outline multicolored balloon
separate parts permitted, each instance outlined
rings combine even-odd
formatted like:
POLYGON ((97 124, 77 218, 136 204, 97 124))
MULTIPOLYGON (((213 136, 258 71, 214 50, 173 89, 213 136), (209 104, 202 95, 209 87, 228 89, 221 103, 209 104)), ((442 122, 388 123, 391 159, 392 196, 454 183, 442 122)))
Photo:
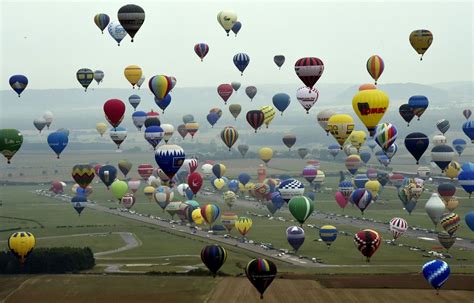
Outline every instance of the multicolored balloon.
POLYGON ((381 238, 378 232, 374 230, 370 229, 365 229, 358 232, 354 235, 354 242, 358 249, 366 259, 367 262, 370 262, 370 259, 373 255, 378 249, 381 243, 381 238))
POLYGON ((294 67, 297 75, 304 84, 311 90, 315 84, 321 77, 324 70, 324 64, 322 60, 318 58, 314 57, 306 57, 297 60, 294 67))
POLYGON ((201 60, 201 62, 203 61, 204 57, 208 54, 209 50, 209 48, 208 44, 204 43, 199 43, 194 46, 194 50, 196 54, 201 60))
POLYGON ((217 272, 222 266, 225 262, 227 258, 227 252, 223 247, 219 245, 214 244, 212 245, 208 245, 203 248, 201 252, 201 259, 202 261, 213 275, 214 278, 217 272))
POLYGON ((276 265, 272 261, 264 259, 258 258, 259 259, 254 259, 247 264, 245 271, 247 277, 252 284, 257 290, 260 294, 260 299, 263 299, 263 295, 266 289, 269 287, 276 276, 277 272, 276 265))
POLYGON ((322 241, 324 241, 328 248, 328 250, 331 245, 336 239, 337 238, 338 232, 336 227, 331 225, 323 225, 319 230, 319 235, 322 241))
POLYGON ((384 70, 384 62, 381 57, 377 55, 374 55, 368 58, 366 65, 367 69, 368 72, 374 80, 376 82, 373 84, 377 85, 377 81, 383 72, 384 70))

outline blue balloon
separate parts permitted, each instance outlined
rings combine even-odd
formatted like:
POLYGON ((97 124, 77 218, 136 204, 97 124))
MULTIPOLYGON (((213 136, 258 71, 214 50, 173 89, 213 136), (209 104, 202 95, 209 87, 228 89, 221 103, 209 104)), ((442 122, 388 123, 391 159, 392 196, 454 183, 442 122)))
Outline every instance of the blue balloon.
POLYGON ((80 215, 84 208, 86 207, 87 203, 87 199, 85 196, 85 195, 78 194, 78 195, 74 197, 71 199, 71 203, 78 214, 80 215))
POLYGON ((238 21, 234 23, 231 29, 235 35, 236 37, 237 35, 237 34, 240 30, 242 26, 241 22, 238 21))
POLYGON ((242 174, 239 174, 238 178, 239 182, 243 184, 244 186, 251 180, 251 176, 249 174, 245 173, 240 173, 242 174))
POLYGON ((414 113, 418 118, 420 121, 420 117, 424 112, 428 106, 429 102, 427 96, 417 95, 409 98, 408 105, 412 108, 414 113))
POLYGON ((442 287, 449 277, 450 273, 450 268, 448 264, 444 261, 440 260, 433 260, 424 264, 422 268, 423 275, 430 285, 437 290, 442 287))
POLYGON ((131 104, 134 109, 135 110, 140 103, 141 101, 141 97, 138 95, 134 94, 128 97, 130 98, 128 99, 130 104, 131 104))
POLYGON ((289 105, 290 103, 290 97, 288 94, 284 93, 279 93, 275 95, 274 95, 272 99, 274 106, 281 112, 281 116, 283 113, 289 105))
POLYGON ((26 76, 22 75, 14 75, 10 77, 9 82, 9 83, 11 87, 18 95, 19 98, 21 94, 25 89, 28 84, 28 80, 26 76))
POLYGON ((474 231, 474 211, 472 211, 468 213, 465 216, 465 221, 468 226, 471 230, 472 231, 474 231))
POLYGON ((371 157, 371 153, 367 151, 361 151, 359 154, 360 157, 362 161, 366 164, 370 161, 371 157))
MULTIPOLYGON (((357 174, 354 178, 354 184, 356 188, 361 189, 365 187, 365 183, 369 180, 366 174, 357 174)), ((342 181, 339 186, 340 187, 341 187, 342 181)), ((343 181, 343 182, 347 182, 348 181, 343 181)))
POLYGON ((470 162, 466 162, 461 165, 461 170, 466 171, 470 171, 470 172, 474 171, 474 163, 470 162))
POLYGON ((155 149, 158 144, 160 143, 163 138, 164 134, 164 130, 159 126, 154 125, 147 127, 145 130, 144 136, 145 138, 151 146, 155 149))
POLYGON ((281 208, 285 202, 282 197, 280 193, 281 192, 276 191, 272 193, 271 194, 271 200, 274 206, 277 210, 281 208))
POLYGON ((305 196, 314 202, 316 197, 316 193, 312 191, 310 191, 306 193, 305 196))
POLYGON ((187 199, 190 200, 192 200, 194 196, 194 194, 191 189, 192 188, 188 187, 185 190, 185 194, 187 199))
POLYGON ((184 162, 185 158, 185 154, 183 149, 180 146, 168 144, 160 147, 156 150, 155 155, 155 160, 158 165, 165 174, 171 179, 172 179, 179 170, 184 162))
POLYGON ((250 61, 250 59, 248 55, 244 53, 237 53, 233 58, 233 60, 234 64, 241 73, 243 76, 243 71, 245 70, 248 65, 250 61))
POLYGON ((299 249, 304 242, 305 238, 305 234, 303 229, 301 227, 295 226, 291 226, 286 229, 287 239, 288 243, 292 246, 295 252, 299 249))
POLYGON ((56 154, 58 159, 59 159, 62 152, 66 147, 68 143, 68 136, 65 132, 59 131, 55 131, 57 132, 50 133, 48 136, 47 141, 50 147, 56 154))
POLYGON ((220 117, 219 116, 216 112, 212 112, 207 115, 207 120, 210 124, 212 128, 213 127, 217 121, 218 121, 220 117))
POLYGON ((340 145, 338 144, 330 144, 328 147, 328 151, 334 158, 335 159, 337 155, 338 155, 341 149, 340 150, 340 145))
POLYGON ((459 173, 458 178, 458 182, 461 186, 469 195, 470 198, 473 191, 474 193, 474 170, 464 170, 464 169, 459 173))
POLYGON ((161 100, 160 100, 155 97, 155 102, 157 105, 162 111, 164 114, 165 109, 169 106, 172 100, 172 98, 170 94, 168 94, 161 100))
POLYGON ((239 180, 233 179, 234 180, 230 180, 227 185, 229 190, 235 193, 239 190, 239 180))
POLYGON ((110 165, 103 165, 99 170, 99 177, 104 184, 105 184, 107 188, 116 180, 117 174, 117 170, 114 166, 110 165))
POLYGON ((467 121, 462 125, 462 129, 465 134, 470 138, 472 144, 473 142, 474 144, 474 120, 470 120, 472 121, 467 121))
POLYGON ((419 132, 415 132, 408 135, 407 135, 404 142, 406 148, 415 159, 416 160, 416 164, 419 164, 419 160, 424 153, 427 149, 429 145, 429 138, 424 134, 419 132))
POLYGON ((453 140, 452 144, 454 148, 460 157, 463 152, 467 144, 466 140, 462 139, 457 139, 453 140))
POLYGON ((140 130, 144 124, 147 118, 147 113, 143 111, 137 111, 132 114, 132 120, 135 126, 140 130))

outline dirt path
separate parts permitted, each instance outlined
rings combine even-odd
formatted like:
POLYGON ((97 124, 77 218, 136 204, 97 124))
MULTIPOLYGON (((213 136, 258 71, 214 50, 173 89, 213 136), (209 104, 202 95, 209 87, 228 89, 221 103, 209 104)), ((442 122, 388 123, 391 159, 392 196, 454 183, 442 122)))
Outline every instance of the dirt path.
POLYGON ((318 281, 312 280, 298 280, 278 279, 274 280, 272 285, 265 292, 263 301, 259 299, 259 294, 248 281, 246 278, 224 278, 218 283, 205 302, 208 303, 218 303, 222 302, 231 303, 238 303, 243 302, 247 303, 268 302, 276 303, 291 302, 334 303, 342 302, 347 303, 385 303, 402 302, 419 303, 474 302, 474 291, 450 290, 441 290, 438 296, 434 290, 428 289, 382 289, 366 288, 362 289, 350 288, 325 288, 318 281))

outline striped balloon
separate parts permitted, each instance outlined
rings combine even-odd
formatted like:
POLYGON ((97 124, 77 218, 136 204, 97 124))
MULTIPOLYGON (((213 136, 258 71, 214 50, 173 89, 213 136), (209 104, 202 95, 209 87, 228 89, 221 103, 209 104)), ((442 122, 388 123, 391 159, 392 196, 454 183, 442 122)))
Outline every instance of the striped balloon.
POLYGON ((209 51, 209 46, 205 43, 199 43, 194 46, 194 50, 198 57, 200 57, 201 61, 202 62, 204 58, 207 54, 209 51))
POLYGON ((373 55, 368 59, 366 64, 367 70, 368 72, 375 81, 375 85, 377 85, 377 81, 383 72, 384 70, 384 62, 381 57, 377 55, 373 55))
POLYGON ((393 124, 389 123, 382 123, 377 125, 374 136, 377 143, 382 149, 382 150, 387 151, 390 147, 395 141, 397 137, 397 129, 393 124))
POLYGON ((320 228, 319 233, 321 240, 325 242, 329 250, 330 245, 336 240, 338 233, 337 229, 335 226, 329 225, 325 225, 320 228))
POLYGON ((447 213, 443 215, 442 215, 440 219, 440 225, 444 228, 446 232, 451 235, 455 234, 460 224, 460 216, 454 213, 447 213))
POLYGON ((76 74, 76 77, 79 83, 84 87, 85 91, 87 91, 87 89, 91 82, 93 81, 94 77, 94 73, 91 69, 85 68, 81 68, 83 69, 79 69, 76 74))
POLYGON ((246 117, 247 121, 251 127, 255 130, 255 134, 257 131, 257 129, 261 127, 264 122, 264 113, 260 110, 252 110, 247 112, 246 117))
POLYGON ((91 183, 94 178, 95 174, 95 170, 94 169, 91 165, 87 164, 83 164, 83 165, 78 164, 73 167, 72 172, 72 177, 81 188, 86 189, 89 184, 91 183))
POLYGON ((437 121, 436 126, 440 132, 444 135, 449 129, 450 127, 450 123, 449 121, 445 119, 442 119, 437 121))
POLYGON ((214 244, 210 245, 204 247, 201 252, 201 259, 202 261, 215 277, 217 272, 225 262, 227 257, 227 252, 223 247, 219 245, 214 244))
POLYGON ((362 163, 362 161, 359 155, 351 155, 347 157, 345 161, 345 165, 348 171, 354 176, 357 172, 360 167, 361 167, 362 163))
POLYGON ((360 210, 363 215, 365 209, 369 206, 373 199, 372 198, 372 194, 368 190, 361 188, 357 188, 359 189, 354 190, 351 195, 349 199, 351 203, 356 205, 360 210))
POLYGON ((314 209, 314 202, 308 198, 304 196, 297 196, 288 201, 288 207, 290 211, 290 212, 297 221, 302 225, 306 220, 312 213, 314 209))
POLYGON ((321 76, 324 70, 324 64, 322 60, 318 58, 314 57, 305 57, 300 59, 296 61, 294 68, 297 75, 300 79, 308 88, 312 88, 321 76))
POLYGON ((254 259, 248 263, 245 269, 246 276, 252 284, 257 290, 260 294, 260 299, 263 299, 263 295, 265 291, 270 285, 274 279, 277 273, 277 269, 275 264, 272 261, 258 258, 259 259, 254 259))
POLYGON ((448 264, 444 261, 440 260, 433 260, 428 262, 423 265, 422 270, 423 275, 430 285, 438 291, 448 279, 450 274, 450 268, 448 264))
POLYGON ((94 22, 101 31, 103 35, 103 30, 107 27, 110 21, 110 17, 106 14, 100 13, 101 14, 96 14, 94 17, 94 22))
POLYGON ((273 106, 267 105, 269 106, 265 106, 261 107, 261 111, 263 112, 264 116, 264 122, 266 126, 267 129, 269 125, 274 118, 276 113, 276 112, 273 106))
POLYGON ((245 217, 240 217, 236 220, 235 225, 236 228, 243 237, 248 233, 251 228, 253 224, 253 222, 251 218, 245 217))
POLYGON ((405 233, 408 228, 408 226, 407 221, 402 218, 396 217, 394 218, 392 218, 389 223, 389 229, 392 234, 394 240, 395 240, 400 237, 403 233, 405 233))
POLYGON ((220 209, 217 205, 213 204, 208 204, 201 207, 201 214, 206 223, 212 226, 212 224, 216 221, 220 214, 220 209))
POLYGON ((155 96, 158 100, 161 100, 165 98, 172 88, 172 85, 171 80, 169 77, 162 75, 155 75, 149 79, 148 85, 150 90, 155 96))
POLYGON ((250 61, 250 59, 248 55, 244 53, 237 53, 233 58, 233 60, 234 64, 241 73, 242 76, 244 71, 248 65, 250 61))
POLYGON ((435 162, 438 167, 443 171, 445 170, 450 163, 454 158, 455 154, 454 150, 449 146, 447 145, 437 145, 432 148, 431 153, 431 157, 433 162, 435 162))
POLYGON ((229 149, 230 152, 231 148, 235 143, 237 141, 239 136, 237 131, 234 127, 230 126, 226 126, 221 132, 221 138, 224 143, 229 149))
POLYGON ((438 239, 440 244, 448 251, 454 244, 456 240, 456 236, 455 235, 451 235, 448 233, 444 231, 442 231, 438 233, 438 239))
POLYGON ((472 144, 473 142, 474 144, 474 120, 469 120, 471 121, 467 121, 462 125, 462 129, 465 134, 470 138, 472 144))

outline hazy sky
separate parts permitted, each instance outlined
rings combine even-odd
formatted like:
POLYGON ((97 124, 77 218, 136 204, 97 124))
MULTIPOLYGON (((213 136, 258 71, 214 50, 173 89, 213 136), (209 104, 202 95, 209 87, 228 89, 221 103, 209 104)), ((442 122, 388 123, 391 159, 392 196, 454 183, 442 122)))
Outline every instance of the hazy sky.
POLYGON ((473 76, 473 6, 472 2, 400 2, 388 4, 382 2, 298 1, 132 1, 145 9, 146 19, 133 44, 127 36, 119 47, 105 29, 103 36, 93 22, 95 13, 107 13, 114 21, 120 7, 130 1, 1 1, 1 35, 2 39, 1 58, 1 89, 8 89, 8 76, 18 73, 28 75, 30 89, 63 88, 80 88, 74 76, 77 70, 84 67, 104 70, 105 78, 101 86, 126 88, 128 84, 123 75, 123 70, 127 65, 136 64, 142 67, 146 76, 161 74, 174 75, 178 80, 178 86, 212 86, 238 80, 244 85, 270 83, 301 83, 293 70, 294 63, 299 57, 316 56, 323 60, 326 69, 318 83, 360 83, 372 81, 364 66, 370 54, 378 54, 384 59, 386 67, 379 83, 402 82, 430 83, 452 81, 471 81, 473 76), (420 28, 430 29, 434 35, 434 41, 422 62, 407 40, 411 31, 420 28), (237 37, 227 36, 216 20, 216 14, 222 10, 234 10, 243 25, 237 37), (246 52, 251 60, 242 78, 231 60, 237 52, 246 52), (210 52, 202 64, 193 51, 194 43, 205 42, 210 45, 210 52), (287 61, 280 72, 273 62, 275 54, 285 54, 287 61))

